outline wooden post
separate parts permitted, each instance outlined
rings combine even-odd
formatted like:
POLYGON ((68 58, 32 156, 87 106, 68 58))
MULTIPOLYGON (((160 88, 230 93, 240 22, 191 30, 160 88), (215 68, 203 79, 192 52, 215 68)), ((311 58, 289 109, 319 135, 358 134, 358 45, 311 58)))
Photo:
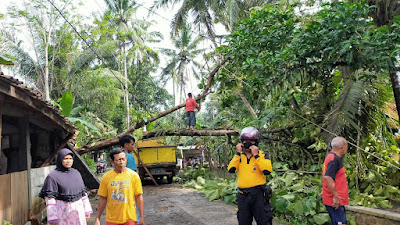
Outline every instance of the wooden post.
POLYGON ((28 202, 28 214, 27 216, 30 221, 31 213, 31 208, 32 204, 31 197, 31 159, 32 161, 31 155, 31 151, 30 132, 29 115, 25 113, 24 118, 19 119, 19 127, 21 135, 20 138, 20 150, 19 148, 21 159, 25 158, 26 160, 27 161, 21 160, 21 163, 24 163, 25 165, 20 164, 20 168, 24 168, 26 165, 27 173, 28 195, 27 204, 28 202))
POLYGON ((133 151, 137 157, 138 159, 139 165, 141 164, 145 170, 148 174, 151 179, 156 186, 158 186, 158 183, 157 182, 152 175, 148 169, 145 165, 140 158, 139 153, 137 151, 133 150, 133 151))
POLYGON ((182 161, 181 165, 181 169, 183 169, 185 165, 184 166, 185 158, 183 152, 183 151, 182 147, 180 151, 181 153, 182 161))

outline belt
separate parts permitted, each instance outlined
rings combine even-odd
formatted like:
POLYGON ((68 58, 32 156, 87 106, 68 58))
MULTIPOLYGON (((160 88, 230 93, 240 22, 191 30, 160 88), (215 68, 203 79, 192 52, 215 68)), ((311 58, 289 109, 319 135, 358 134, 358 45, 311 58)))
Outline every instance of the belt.
POLYGON ((242 194, 250 194, 256 192, 258 192, 260 190, 262 191, 263 190, 262 187, 264 185, 259 185, 257 186, 256 186, 248 188, 237 188, 239 189, 239 193, 242 194))

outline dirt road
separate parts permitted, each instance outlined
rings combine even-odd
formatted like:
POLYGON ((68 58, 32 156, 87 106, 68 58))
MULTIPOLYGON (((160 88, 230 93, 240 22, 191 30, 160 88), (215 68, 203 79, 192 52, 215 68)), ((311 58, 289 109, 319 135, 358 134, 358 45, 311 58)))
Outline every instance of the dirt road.
POLYGON ((186 225, 210 225, 214 224, 225 225, 232 225, 237 224, 235 205, 227 205, 221 201, 215 201, 211 202, 193 189, 186 188, 182 188, 177 184, 165 184, 158 187, 151 185, 144 185, 144 192, 146 219, 147 224, 152 225, 162 224, 167 225, 175 225, 179 224, 186 225))
MULTIPOLYGON (((183 188, 178 184, 162 184, 157 187, 150 182, 146 182, 143 184, 146 225, 237 225, 237 220, 236 215, 237 207, 235 204, 227 205, 222 200, 209 202, 202 194, 196 192, 196 190, 188 188, 183 188)), ((90 225, 94 223, 95 212, 88 224, 90 225)), ((101 225, 105 224, 105 213, 103 214, 101 225)), ((93 203, 94 212, 96 208, 95 202, 93 203)), ((274 225, 283 225, 276 223, 274 222, 274 225)))

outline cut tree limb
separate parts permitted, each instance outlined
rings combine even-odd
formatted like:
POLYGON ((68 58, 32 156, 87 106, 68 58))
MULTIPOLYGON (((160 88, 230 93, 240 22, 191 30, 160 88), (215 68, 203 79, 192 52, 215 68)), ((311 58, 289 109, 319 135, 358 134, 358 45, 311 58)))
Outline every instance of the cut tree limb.
MULTIPOLYGON (((137 129, 141 128, 145 125, 165 116, 181 108, 185 107, 185 103, 181 103, 183 104, 178 105, 163 112, 162 112, 154 117, 149 119, 147 122, 142 121, 135 124, 135 125, 124 132, 119 134, 116 136, 110 139, 100 141, 91 145, 85 145, 78 148, 75 150, 81 154, 81 155, 91 151, 98 151, 111 146, 118 145, 119 143, 119 138, 126 134, 130 134, 137 129)), ((202 93, 196 98, 194 99, 197 101, 207 96, 209 93, 213 79, 215 75, 218 71, 229 59, 230 58, 227 58, 220 63, 216 66, 216 67, 209 75, 206 87, 205 88, 202 93)))
POLYGON ((224 130, 216 130, 206 129, 196 130, 179 129, 175 130, 155 130, 143 133, 143 139, 147 139, 160 136, 227 136, 225 135, 232 136, 236 136, 240 133, 238 129, 224 130))
POLYGON ((242 93, 241 91, 238 91, 238 93, 243 102, 247 108, 256 120, 258 117, 256 113, 252 107, 249 103, 248 101, 242 93))
MULTIPOLYGON (((238 136, 239 134, 239 129, 209 129, 193 130, 181 129, 177 129, 175 130, 156 130, 145 132, 143 135, 143 139, 147 139, 160 136, 238 136)), ((286 126, 288 127, 266 130, 268 129, 260 129, 260 133, 263 134, 269 134, 282 132, 286 130, 291 129, 294 127, 292 126, 286 126)), ((261 139, 270 140, 274 140, 276 139, 264 138, 264 137, 261 139)))

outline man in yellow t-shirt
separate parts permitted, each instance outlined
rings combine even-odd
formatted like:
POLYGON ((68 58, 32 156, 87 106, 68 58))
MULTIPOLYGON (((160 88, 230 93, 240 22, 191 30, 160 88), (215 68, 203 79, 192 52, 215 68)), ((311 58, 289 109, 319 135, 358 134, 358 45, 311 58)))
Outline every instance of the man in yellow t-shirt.
POLYGON ((105 207, 107 206, 106 215, 106 225, 137 225, 137 220, 135 200, 140 214, 140 225, 146 225, 143 213, 143 199, 142 192, 143 194, 142 186, 139 175, 133 170, 126 168, 127 159, 124 150, 120 148, 115 148, 110 153, 111 163, 114 167, 114 169, 107 172, 102 178, 98 192, 99 197, 95 225, 100 225, 100 219, 105 207))
POLYGON ((261 152, 258 148, 259 140, 261 136, 259 131, 253 127, 246 127, 241 132, 240 137, 241 143, 236 145, 237 152, 229 164, 228 169, 230 173, 238 172, 238 180, 237 184, 239 191, 237 196, 238 206, 237 218, 238 218, 239 225, 251 225, 254 217, 258 225, 272 225, 272 216, 271 207, 269 203, 269 199, 272 192, 270 188, 266 184, 266 177, 272 170, 272 165, 268 153, 261 152))

